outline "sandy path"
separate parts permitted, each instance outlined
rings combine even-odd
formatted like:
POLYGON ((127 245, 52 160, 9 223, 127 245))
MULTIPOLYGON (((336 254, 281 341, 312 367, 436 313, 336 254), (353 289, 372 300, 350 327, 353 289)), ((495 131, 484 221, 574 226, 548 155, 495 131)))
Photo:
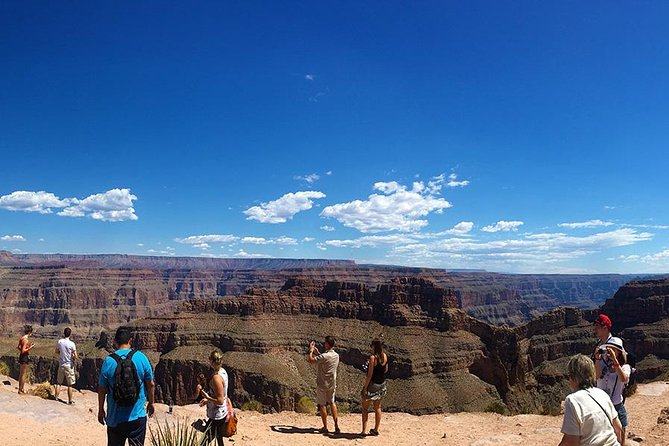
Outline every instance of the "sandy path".
MULTIPOLYGON (((510 417, 485 413, 466 413, 422 416, 418 417, 400 413, 384 414, 380 437, 360 437, 356 435, 360 428, 360 414, 342 415, 340 423, 343 432, 340 436, 318 434, 315 430, 321 421, 318 417, 288 412, 262 415, 254 412, 239 412, 239 433, 227 443, 240 446, 261 445, 376 445, 456 445, 477 446, 500 445, 558 445, 560 438, 561 417, 522 415, 510 417)), ((11 385, 0 385, 0 443, 7 446, 30 445, 64 445, 85 446, 106 444, 105 429, 97 423, 97 395, 87 391, 75 394, 76 405, 72 406, 31 396, 16 395, 16 382, 11 380, 11 385)), ((663 382, 641 385, 639 393, 626 403, 632 419, 629 430, 642 437, 644 446, 669 446, 669 425, 657 425, 657 418, 662 407, 669 407, 669 384, 663 382)), ((155 418, 151 419, 149 425, 166 420, 195 419, 202 415, 202 409, 194 405, 174 408, 174 414, 168 414, 166 405, 157 405, 155 418)), ((637 445, 635 441, 628 441, 627 446, 637 445)), ((373 414, 369 424, 373 426, 373 414)))

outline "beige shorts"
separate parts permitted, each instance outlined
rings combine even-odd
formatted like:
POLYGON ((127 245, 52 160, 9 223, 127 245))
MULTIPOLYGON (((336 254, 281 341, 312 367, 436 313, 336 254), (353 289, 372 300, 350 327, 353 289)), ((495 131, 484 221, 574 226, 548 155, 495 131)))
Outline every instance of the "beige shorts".
POLYGON ((335 402, 335 392, 336 388, 330 388, 332 389, 324 388, 317 388, 316 393, 316 403, 322 406, 324 406, 335 402))
POLYGON ((73 386, 76 381, 75 372, 73 368, 69 366, 59 366, 57 378, 57 384, 64 384, 68 386, 73 386))

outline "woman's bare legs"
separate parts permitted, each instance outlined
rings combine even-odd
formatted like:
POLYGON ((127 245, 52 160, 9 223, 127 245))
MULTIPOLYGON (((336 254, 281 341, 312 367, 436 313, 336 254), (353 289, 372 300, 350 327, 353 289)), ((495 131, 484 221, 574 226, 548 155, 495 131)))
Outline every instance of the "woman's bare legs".
POLYGON ((381 420, 382 411, 381 410, 381 400, 379 399, 374 401, 375 421, 375 426, 374 431, 378 432, 381 420))
POLYGON ((370 400, 361 400, 362 425, 361 435, 367 434, 366 433, 368 418, 368 411, 370 400))

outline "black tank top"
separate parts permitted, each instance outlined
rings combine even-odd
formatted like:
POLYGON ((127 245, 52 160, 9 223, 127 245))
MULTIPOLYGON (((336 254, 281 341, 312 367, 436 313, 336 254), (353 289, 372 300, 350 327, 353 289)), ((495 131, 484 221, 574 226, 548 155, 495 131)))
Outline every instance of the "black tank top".
POLYGON ((371 382, 378 384, 382 384, 385 380, 385 370, 387 363, 387 357, 386 360, 386 364, 382 365, 380 363, 382 358, 376 357, 376 364, 374 367, 371 379, 371 382))

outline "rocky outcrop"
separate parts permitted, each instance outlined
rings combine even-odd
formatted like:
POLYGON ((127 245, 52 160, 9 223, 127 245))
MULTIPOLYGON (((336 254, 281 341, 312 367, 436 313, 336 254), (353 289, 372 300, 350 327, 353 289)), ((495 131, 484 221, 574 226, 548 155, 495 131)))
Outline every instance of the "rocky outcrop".
MULTIPOLYGON (((582 308, 596 308, 626 280, 626 276, 546 276, 504 275, 488 273, 453 273, 449 271, 394 267, 344 266, 339 265, 319 268, 298 268, 278 270, 167 269, 143 269, 133 262, 143 261, 131 257, 133 268, 96 268, 84 265, 91 262, 88 256, 73 256, 69 263, 60 266, 0 267, 0 333, 15 333, 25 321, 41 326, 43 331, 57 333, 66 325, 74 325, 87 330, 92 337, 102 329, 109 329, 136 318, 170 314, 180 300, 209 299, 243 294, 250 288, 279 293, 285 285, 289 293, 295 293, 290 281, 303 281, 298 291, 309 297, 326 297, 328 301, 347 302, 358 301, 381 285, 386 285, 395 279, 409 276, 433 282, 437 287, 449 290, 447 298, 471 316, 496 325, 516 326, 560 306, 569 305, 582 308), (348 285, 328 285, 336 288, 322 290, 318 289, 322 283, 348 285), (309 289, 305 281, 312 281, 314 289, 309 289)), ((38 257, 47 263, 63 258, 43 255, 38 257)), ((177 258, 174 265, 182 265, 177 258)), ((413 299, 410 291, 406 299, 413 299)))

